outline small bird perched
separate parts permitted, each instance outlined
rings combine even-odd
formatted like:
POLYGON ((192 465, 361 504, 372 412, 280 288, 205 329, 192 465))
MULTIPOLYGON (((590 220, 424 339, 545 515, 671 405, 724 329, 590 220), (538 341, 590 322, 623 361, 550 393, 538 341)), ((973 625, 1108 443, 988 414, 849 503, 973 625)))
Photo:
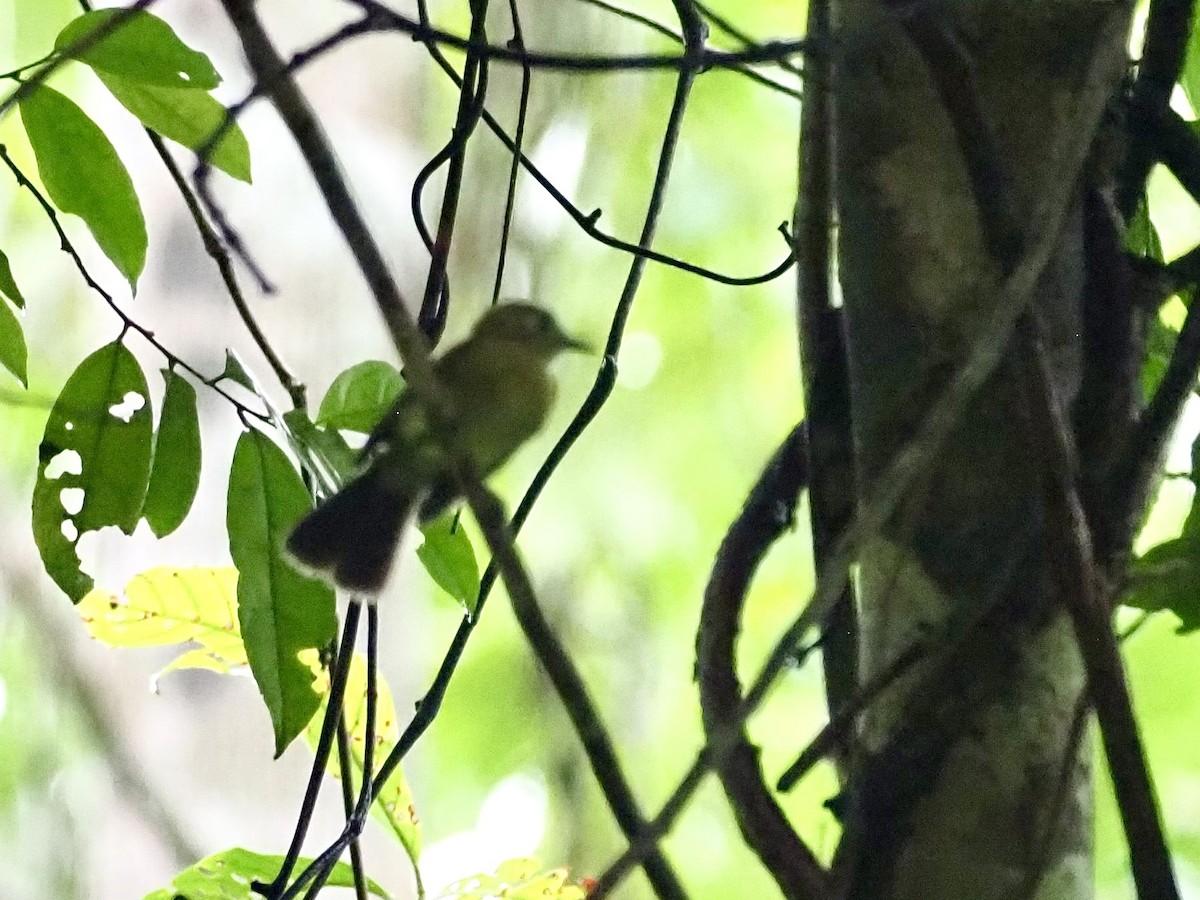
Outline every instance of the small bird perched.
MULTIPOLYGON (((387 577, 403 528, 414 516, 424 523, 442 513, 459 494, 451 465, 430 427, 426 411, 411 390, 404 390, 375 429, 362 451, 360 471, 339 491, 298 523, 286 543, 290 553, 303 568, 328 575, 337 586, 369 597, 378 593, 387 577)), ((555 385, 546 368, 552 359, 565 350, 586 351, 588 346, 564 333, 550 314, 530 304, 517 302, 495 305, 481 318, 470 337, 434 361, 434 370, 452 400, 464 446, 481 478, 490 475, 542 426, 554 401, 555 385)))

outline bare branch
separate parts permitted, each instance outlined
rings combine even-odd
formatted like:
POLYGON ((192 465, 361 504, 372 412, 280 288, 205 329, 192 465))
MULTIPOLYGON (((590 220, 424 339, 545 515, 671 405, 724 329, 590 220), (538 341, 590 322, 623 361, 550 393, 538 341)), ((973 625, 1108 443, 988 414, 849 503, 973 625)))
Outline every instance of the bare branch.
MULTIPOLYGON (((705 592, 697 634, 696 674, 706 735, 712 735, 735 720, 742 698, 736 671, 736 644, 746 599, 754 573, 765 554, 793 520, 800 492, 808 480, 805 428, 802 423, 794 428, 772 457, 749 494, 742 511, 731 524, 717 552, 705 592)), ((735 815, 741 834, 788 899, 809 900, 828 896, 827 873, 779 808, 764 778, 758 754, 741 725, 736 744, 717 771, 735 815)))

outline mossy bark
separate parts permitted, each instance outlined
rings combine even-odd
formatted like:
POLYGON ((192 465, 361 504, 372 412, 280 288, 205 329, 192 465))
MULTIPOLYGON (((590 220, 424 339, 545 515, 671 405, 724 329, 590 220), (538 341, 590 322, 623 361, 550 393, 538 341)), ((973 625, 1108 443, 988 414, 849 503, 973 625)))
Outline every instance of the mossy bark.
MULTIPOLYGON (((1068 900, 1091 897, 1091 753, 1087 740, 1067 759, 1084 677, 1070 624, 1053 595, 1044 546, 1044 467, 1024 422, 1020 354, 1011 352, 976 397, 933 467, 861 557, 862 675, 868 681, 915 641, 935 638, 941 645, 889 689, 868 716, 843 804, 849 841, 839 861, 853 898, 976 900, 1017 897, 1033 871, 1044 871, 1038 898, 1068 900)), ((1129 11, 1108 2, 975 0, 932 8, 896 8, 871 0, 841 0, 836 9, 835 103, 840 277, 844 298, 860 496, 868 498, 887 464, 911 435, 947 378, 964 361, 1010 260, 998 250, 996 212, 1007 204, 1018 224, 1028 220, 1051 178, 1062 177, 1056 135, 1081 126, 1076 101, 1097 52, 1111 55, 1114 93, 1125 56, 1112 22, 1129 11), (964 147, 964 133, 983 124, 1006 177, 991 195, 964 147), (918 15, 950 37, 957 59, 940 58, 913 36, 918 15), (977 122, 963 124, 950 97, 982 114, 977 122)), ((1069 403, 1079 389, 1085 272, 1082 176, 1078 199, 1031 301, 1042 329, 1058 395, 1069 403)))

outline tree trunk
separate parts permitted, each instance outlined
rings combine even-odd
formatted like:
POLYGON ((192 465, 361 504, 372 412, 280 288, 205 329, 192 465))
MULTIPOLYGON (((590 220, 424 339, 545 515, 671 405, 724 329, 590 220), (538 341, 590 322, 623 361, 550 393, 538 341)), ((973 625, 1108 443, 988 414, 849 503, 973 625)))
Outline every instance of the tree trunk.
MULTIPOLYGON (((918 641, 932 649, 893 683, 868 715, 842 804, 847 838, 836 862, 851 897, 873 900, 984 900, 1025 896, 1070 900, 1092 896, 1091 749, 1078 735, 1084 676, 1069 620, 1054 596, 1053 562, 1044 551, 1044 466, 1023 411, 1023 355, 1016 337, 943 446, 928 477, 919 478, 892 520, 861 554, 862 679, 869 681, 918 641)), ((952 6, 888 8, 876 0, 840 0, 836 7, 835 108, 840 277, 843 291, 860 500, 867 503, 887 465, 910 438, 949 378, 964 363, 999 294, 995 286, 1012 270, 1034 236, 1025 232, 1042 197, 1063 175, 1063 139, 1102 125, 1076 101, 1102 78, 1114 95, 1124 64, 1128 8, 1107 2, 965 2, 952 6)), ((1085 365, 1081 334, 1086 275, 1085 195, 1094 183, 1075 170, 1076 197, 1029 303, 1051 364, 1055 390, 1065 404, 1075 403, 1085 365)))

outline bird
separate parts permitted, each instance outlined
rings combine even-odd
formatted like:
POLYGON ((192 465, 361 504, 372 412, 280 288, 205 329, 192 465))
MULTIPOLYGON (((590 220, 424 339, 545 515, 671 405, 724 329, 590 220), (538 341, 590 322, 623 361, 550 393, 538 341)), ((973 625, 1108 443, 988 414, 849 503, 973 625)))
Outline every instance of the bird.
MULTIPOLYGON (((373 603, 386 581, 403 531, 409 521, 432 522, 460 496, 451 461, 431 427, 425 406, 411 389, 404 389, 371 434, 361 452, 357 472, 338 491, 300 520, 287 539, 287 549, 295 565, 373 603)), ((433 361, 434 372, 450 397, 462 446, 480 477, 485 479, 542 427, 555 400, 556 388, 547 365, 564 351, 590 352, 587 344, 565 333, 550 313, 530 303, 515 301, 493 305, 480 319, 469 337, 433 361)))

